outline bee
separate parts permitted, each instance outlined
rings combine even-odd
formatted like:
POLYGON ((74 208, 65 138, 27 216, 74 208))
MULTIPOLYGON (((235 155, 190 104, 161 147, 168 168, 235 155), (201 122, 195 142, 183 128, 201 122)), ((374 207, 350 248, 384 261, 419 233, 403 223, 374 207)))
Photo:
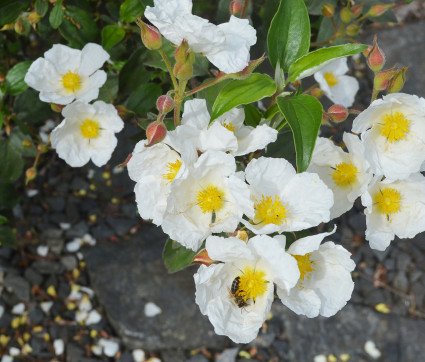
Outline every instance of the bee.
POLYGON ((243 308, 249 305, 242 296, 238 294, 239 288, 240 277, 238 275, 233 281, 229 293, 233 301, 239 308, 243 308))

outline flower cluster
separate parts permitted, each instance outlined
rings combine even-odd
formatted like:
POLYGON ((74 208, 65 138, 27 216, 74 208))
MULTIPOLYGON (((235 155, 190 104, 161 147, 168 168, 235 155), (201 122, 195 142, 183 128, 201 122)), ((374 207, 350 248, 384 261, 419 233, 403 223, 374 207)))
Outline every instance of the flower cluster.
POLYGON ((61 44, 56 44, 40 58, 33 62, 25 76, 25 82, 30 86, 40 92, 40 100, 66 106, 62 110, 63 121, 52 131, 50 138, 51 144, 61 158, 65 160, 71 167, 80 167, 92 160, 95 165, 102 166, 108 162, 117 144, 115 133, 121 131, 124 125, 115 107, 102 101, 98 101, 93 104, 87 103, 99 97, 99 88, 106 82, 106 73, 99 69, 110 56, 100 45, 89 43, 81 50, 73 49, 61 44))

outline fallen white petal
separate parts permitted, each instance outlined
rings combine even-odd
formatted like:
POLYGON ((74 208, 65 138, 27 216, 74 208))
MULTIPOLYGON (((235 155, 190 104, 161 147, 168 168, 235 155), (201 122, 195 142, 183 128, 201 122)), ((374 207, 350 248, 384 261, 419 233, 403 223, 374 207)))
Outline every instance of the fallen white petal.
POLYGON ((12 356, 16 356, 20 354, 21 352, 19 351, 21 350, 15 347, 11 347, 9 350, 9 354, 12 356))
POLYGON ((37 254, 43 257, 46 257, 48 255, 49 249, 47 246, 41 245, 37 247, 37 254))
POLYGON ((103 352, 106 356, 110 357, 114 357, 118 351, 119 349, 119 344, 116 342, 111 340, 107 340, 102 338, 99 341, 99 345, 103 347, 103 352))
POLYGON ((86 325, 90 325, 98 323, 102 318, 100 314, 95 310, 92 310, 88 315, 88 316, 85 322, 86 325))
POLYGON ((377 347, 376 346, 374 342, 369 340, 365 343, 364 348, 367 354, 374 359, 377 359, 381 357, 381 353, 377 347))
POLYGON ((87 318, 88 314, 86 311, 82 311, 78 310, 75 315, 75 319, 78 323, 81 322, 82 322, 87 318))
POLYGON ((321 354, 322 355, 318 355, 314 357, 314 362, 327 362, 327 357, 325 355, 321 354))
POLYGON ((53 344, 55 352, 56 355, 58 356, 62 354, 63 354, 64 350, 64 343, 62 339, 57 339, 55 340, 54 340, 53 344))
POLYGON ((144 307, 144 312, 147 317, 153 317, 161 313, 163 311, 157 305, 152 302, 148 302, 144 307))
POLYGON ((25 310, 25 306, 24 303, 19 303, 15 305, 12 309, 12 314, 21 315, 23 314, 25 310))

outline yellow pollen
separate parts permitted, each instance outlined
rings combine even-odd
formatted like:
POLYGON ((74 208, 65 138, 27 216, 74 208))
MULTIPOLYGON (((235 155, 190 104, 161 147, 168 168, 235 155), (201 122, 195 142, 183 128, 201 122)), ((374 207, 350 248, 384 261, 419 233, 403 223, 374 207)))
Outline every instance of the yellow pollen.
POLYGON ((310 273, 314 270, 312 266, 315 263, 311 261, 310 260, 311 253, 308 253, 304 255, 296 255, 290 254, 297 260, 299 271, 300 269, 300 279, 304 281, 304 277, 310 278, 310 273))
POLYGON ((390 143, 393 143, 403 139, 406 140, 406 137, 409 132, 409 129, 411 121, 407 119, 403 113, 399 112, 395 112, 394 114, 390 113, 385 114, 382 118, 382 123, 380 127, 380 134, 386 138, 390 143))
POLYGON ((266 273, 261 270, 255 270, 249 267, 243 269, 243 274, 240 276, 238 289, 236 293, 246 301, 251 298, 255 303, 255 299, 259 297, 264 294, 267 290, 267 286, 266 273))
POLYGON ((168 172, 164 173, 162 176, 164 178, 167 180, 168 180, 167 184, 172 182, 175 178, 179 171, 182 164, 182 162, 178 159, 177 158, 175 162, 170 162, 167 164, 168 172))
POLYGON ((336 185, 341 187, 344 188, 356 182, 357 178, 357 174, 359 173, 358 169, 350 162, 346 163, 347 162, 343 162, 336 165, 334 171, 331 176, 333 180, 336 185))
POLYGON ((262 199, 255 202, 254 207, 255 211, 254 222, 256 224, 271 224, 282 225, 283 223, 289 215, 289 212, 285 206, 281 203, 280 199, 276 194, 273 201, 272 196, 266 196, 262 195, 262 199))
POLYGON ((80 90, 82 86, 81 85, 81 79, 79 75, 70 71, 67 72, 67 73, 62 76, 62 84, 65 89, 66 89, 67 93, 71 93, 80 90))
POLYGON ((86 119, 81 123, 80 128, 82 135, 85 138, 91 139, 96 138, 99 136, 99 129, 100 131, 99 123, 94 120, 86 119))
POLYGON ((223 207, 224 199, 224 192, 213 185, 209 185, 205 188, 198 192, 197 198, 198 204, 204 214, 208 212, 215 212, 219 210, 223 207))
POLYGON ((401 195, 399 191, 393 188, 387 187, 377 192, 376 192, 373 198, 374 202, 376 205, 379 213, 389 216, 391 214, 398 213, 401 209, 400 202, 402 199, 401 195))
POLYGON ((226 121, 223 121, 222 126, 229 130, 229 131, 234 132, 234 128, 235 129, 232 123, 231 122, 227 123, 226 121))
POLYGON ((332 87, 339 83, 337 79, 332 72, 328 72, 324 74, 324 77, 330 88, 331 87, 332 87))

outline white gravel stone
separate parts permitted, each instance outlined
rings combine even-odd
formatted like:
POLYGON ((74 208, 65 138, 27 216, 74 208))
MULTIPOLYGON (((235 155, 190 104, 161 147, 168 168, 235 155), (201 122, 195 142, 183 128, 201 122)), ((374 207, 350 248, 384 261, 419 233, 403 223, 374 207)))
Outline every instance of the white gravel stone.
POLYGON ((64 343, 62 339, 56 339, 55 341, 54 339, 53 345, 55 352, 56 355, 58 356, 63 354, 64 350, 64 343))
POLYGON ((52 301, 48 301, 46 302, 42 302, 41 301, 40 306, 43 311, 43 312, 47 314, 50 310, 53 304, 53 302, 52 301))
POLYGON ((59 225, 62 230, 66 230, 70 229, 71 225, 70 223, 59 223, 59 225))
POLYGON ((13 306, 12 310, 12 314, 21 315, 23 314, 25 310, 25 306, 24 303, 19 303, 14 306, 13 306))
POLYGON ((144 308, 144 312, 147 317, 154 317, 162 312, 161 308, 156 305, 156 304, 152 302, 149 302, 145 304, 144 308))
POLYGON ((11 356, 16 356, 20 354, 21 353, 20 349, 19 349, 15 347, 11 347, 9 350, 10 357, 11 356))
POLYGON ((365 343, 364 348, 367 354, 374 359, 377 359, 381 357, 381 353, 379 349, 376 346, 374 342, 369 340, 365 343))
POLYGON ((79 238, 77 238, 72 241, 67 243, 66 246, 66 250, 69 252, 75 252, 79 250, 82 244, 82 240, 79 238))
POLYGON ((114 357, 118 351, 119 349, 119 344, 116 342, 112 340, 109 340, 102 338, 99 340, 99 344, 103 349, 103 353, 108 357, 114 357))
POLYGON ((33 197, 39 193, 39 191, 34 189, 27 189, 26 192, 28 198, 29 196, 29 198, 33 197))
POLYGON ((95 324, 100 322, 102 318, 100 314, 95 310, 92 310, 88 315, 88 316, 85 322, 86 325, 90 325, 95 324))
POLYGON ((6 355, 2 357, 1 362, 13 362, 13 358, 10 356, 6 355))
POLYGON ((37 247, 37 254, 43 257, 46 257, 48 255, 49 249, 47 246, 41 245, 37 247))
POLYGON ((327 362, 327 357, 325 355, 321 354, 322 355, 316 355, 314 358, 314 362, 327 362))
POLYGON ((132 351, 132 356, 135 362, 144 362, 145 360, 145 353, 144 351, 140 349, 137 349, 132 351))

